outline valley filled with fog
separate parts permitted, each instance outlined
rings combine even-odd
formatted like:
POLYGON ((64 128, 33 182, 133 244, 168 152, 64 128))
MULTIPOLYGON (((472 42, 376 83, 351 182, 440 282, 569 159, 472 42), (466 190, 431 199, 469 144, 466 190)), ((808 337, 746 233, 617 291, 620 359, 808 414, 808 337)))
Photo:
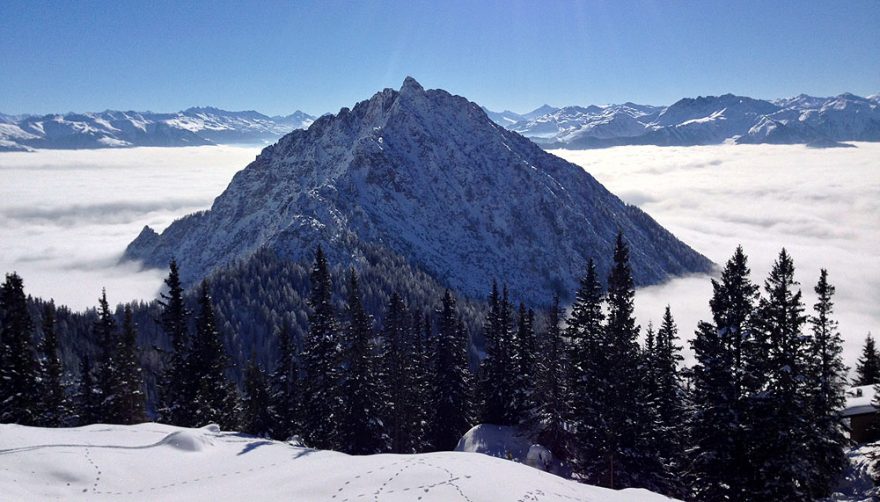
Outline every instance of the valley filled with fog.
MULTIPOLYGON (((844 361, 853 367, 868 330, 876 335, 880 324, 880 269, 877 256, 880 243, 880 143, 857 143, 857 148, 814 149, 801 145, 728 145, 681 147, 635 146, 583 151, 557 150, 551 152, 581 166, 621 198, 640 207, 687 244, 722 267, 740 243, 749 257, 753 281, 761 286, 782 246, 792 255, 809 314, 812 310, 815 286, 821 267, 828 268, 830 281, 836 286, 835 310, 845 342, 844 361)), ((690 339, 699 320, 709 318, 710 279, 698 276, 676 279, 663 285, 640 289, 636 296, 636 313, 643 329, 650 320, 659 325, 665 304, 670 303, 682 336, 690 339)), ((687 364, 692 362, 686 351, 687 364)))
MULTIPOLYGON (((787 247, 793 257, 809 309, 820 267, 827 267, 836 290, 837 318, 846 341, 845 361, 852 366, 867 332, 880 327, 880 269, 876 260, 880 242, 880 144, 859 143, 857 148, 813 149, 802 146, 726 145, 695 147, 634 146, 580 151, 557 150, 552 153, 580 165, 627 202, 638 205, 685 242, 721 266, 741 243, 750 259, 754 281, 761 284, 781 247, 787 247)), ((160 232, 177 217, 209 207, 237 172, 259 154, 259 148, 209 147, 182 148, 138 148, 114 150, 40 151, 33 153, 0 153, 0 267, 5 272, 16 271, 24 277, 27 292, 80 310, 94 305, 103 286, 112 302, 154 298, 166 271, 142 271, 132 264, 116 264, 125 247, 146 224, 160 232)), ((708 318, 709 277, 685 277, 637 292, 637 317, 644 328, 651 319, 657 325, 665 305, 671 304, 683 337, 690 338, 698 320, 708 318)))
POLYGON ((155 297, 166 272, 161 270, 142 271, 134 264, 117 265, 122 252, 146 224, 162 230, 176 218, 192 212, 209 208, 214 198, 223 191, 235 173, 254 159, 260 148, 206 146, 181 148, 141 148, 110 150, 44 150, 36 152, 0 153, 0 268, 5 273, 16 271, 23 277, 27 292, 79 310, 96 305, 102 287, 106 287, 111 303, 155 297))

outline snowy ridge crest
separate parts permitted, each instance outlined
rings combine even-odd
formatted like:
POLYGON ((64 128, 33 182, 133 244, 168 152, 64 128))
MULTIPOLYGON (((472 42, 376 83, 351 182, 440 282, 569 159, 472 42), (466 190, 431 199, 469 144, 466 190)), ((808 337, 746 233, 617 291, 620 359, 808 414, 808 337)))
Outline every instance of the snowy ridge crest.
POLYGON ((877 96, 860 97, 847 92, 835 97, 822 98, 805 95, 768 101, 730 94, 682 99, 667 107, 632 104, 553 108, 546 106, 522 116, 511 112, 496 113, 487 110, 487 114, 497 123, 532 139, 548 148, 587 148, 629 145, 683 146, 717 144, 729 141, 738 143, 805 144, 816 146, 838 146, 845 141, 880 141, 880 101, 877 96))
POLYGON ((0 115, 0 151, 23 151, 37 148, 58 149, 113 148, 140 146, 193 146, 219 144, 254 143, 261 144, 272 142, 294 129, 308 127, 316 118, 299 111, 287 116, 270 117, 254 111, 231 112, 211 107, 195 107, 176 113, 167 113, 107 111, 96 113, 75 113, 16 117, 0 115))

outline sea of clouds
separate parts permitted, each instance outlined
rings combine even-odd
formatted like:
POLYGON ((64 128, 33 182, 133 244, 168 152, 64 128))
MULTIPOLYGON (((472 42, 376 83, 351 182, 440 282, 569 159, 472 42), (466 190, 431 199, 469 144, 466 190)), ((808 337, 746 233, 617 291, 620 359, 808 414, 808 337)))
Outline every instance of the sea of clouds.
POLYGON ((104 286, 112 303, 155 297, 167 272, 162 270, 142 270, 134 263, 117 264, 123 251, 146 224, 160 231, 182 215, 210 207, 213 199, 223 191, 235 173, 255 158, 260 149, 222 146, 184 148, 146 148, 91 150, 44 150, 36 152, 0 153, 0 272, 17 272, 23 277, 27 294, 54 300, 75 309, 84 309, 95 305, 104 286))
MULTIPOLYGON (((761 286, 782 247, 791 253, 809 313, 815 300, 814 288, 821 268, 828 268, 830 281, 836 286, 836 317, 845 340, 844 356, 848 365, 854 365, 866 333, 880 331, 880 143, 857 143, 855 148, 814 149, 799 145, 724 145, 697 147, 669 147, 639 146, 580 151, 558 150, 555 154, 581 166, 626 202, 639 206, 683 241, 722 267, 740 243, 749 257, 753 280, 761 286)), ((708 303, 713 290, 708 275, 675 279, 664 284, 639 290, 636 296, 636 315, 644 328, 648 322, 659 324, 665 305, 670 304, 683 338, 690 339, 700 319, 711 320, 708 303)))
MULTIPOLYGON (((866 333, 880 329, 880 144, 858 143, 857 148, 813 149, 802 146, 732 145, 681 148, 645 146, 582 151, 556 151, 552 152, 580 165, 627 202, 638 205, 685 242, 720 265, 724 263, 741 243, 749 257, 754 281, 761 285, 782 246, 792 254, 809 310, 814 300, 813 289, 821 267, 828 268, 831 282, 837 286, 836 315, 846 342, 846 362, 853 365, 866 333)), ((122 252, 146 224, 160 232, 177 217, 209 207, 237 171, 253 160, 259 148, 225 147, 141 148, 111 150, 47 151, 32 153, 0 153, 0 271, 17 271, 24 279, 27 292, 80 310, 95 305, 102 287, 106 287, 111 303, 156 297, 166 270, 141 270, 136 264, 117 264, 122 252)), ((670 303, 684 339, 691 337, 699 319, 709 319, 710 277, 700 276, 676 279, 661 285, 638 290, 635 310, 642 326, 659 322, 665 305, 670 303)))

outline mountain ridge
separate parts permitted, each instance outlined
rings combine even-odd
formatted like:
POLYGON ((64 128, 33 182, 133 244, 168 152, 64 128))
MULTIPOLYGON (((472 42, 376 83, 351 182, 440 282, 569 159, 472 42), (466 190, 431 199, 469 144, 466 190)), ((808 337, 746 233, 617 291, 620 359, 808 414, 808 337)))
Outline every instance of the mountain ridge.
POLYGON ((308 129, 294 131, 266 149, 236 176, 208 211, 185 216, 159 234, 148 227, 127 247, 124 259, 142 260, 146 266, 163 267, 175 255, 185 280, 196 281, 220 267, 265 247, 293 260, 308 260, 317 244, 323 245, 332 262, 357 265, 359 242, 381 245, 407 259, 446 286, 470 297, 481 297, 494 278, 508 283, 515 296, 534 304, 548 304, 553 293, 571 294, 589 256, 595 258, 603 275, 608 272, 616 233, 622 230, 631 246, 636 279, 640 284, 653 284, 674 275, 711 270, 711 262, 686 246, 639 209, 625 204, 580 168, 548 153, 527 139, 492 122, 477 104, 441 90, 426 90, 412 78, 407 78, 399 90, 385 89, 339 113, 318 118, 308 129))
MULTIPOLYGON (((530 118, 508 111, 505 120, 496 122, 537 142, 546 148, 596 148, 627 145, 688 146, 717 144, 729 142, 741 144, 806 144, 810 146, 845 146, 845 141, 880 141, 880 99, 874 95, 863 98, 850 93, 824 98, 802 94, 789 98, 762 100, 728 93, 720 96, 699 96, 695 98, 684 98, 668 106, 637 105, 629 102, 619 105, 567 106, 530 118), (522 118, 517 122, 510 122, 516 116, 522 118)), ((488 111, 490 118, 497 119, 495 112, 488 111)))
POLYGON ((0 151, 26 151, 34 149, 82 149, 145 146, 162 146, 169 147, 273 142, 291 130, 309 126, 315 117, 298 111, 286 116, 270 117, 255 111, 228 111, 213 107, 191 107, 180 112, 164 113, 109 110, 97 112, 13 116, 0 114, 0 151))

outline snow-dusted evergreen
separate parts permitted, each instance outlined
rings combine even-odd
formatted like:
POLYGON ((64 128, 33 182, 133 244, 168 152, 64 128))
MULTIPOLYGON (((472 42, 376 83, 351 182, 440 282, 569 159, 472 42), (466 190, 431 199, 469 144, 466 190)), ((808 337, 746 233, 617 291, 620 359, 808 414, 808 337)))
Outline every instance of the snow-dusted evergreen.
POLYGON ((29 315, 27 302, 24 292, 23 280, 18 274, 7 274, 0 290, 0 422, 9 422, 29 425, 37 423, 39 416, 38 397, 39 383, 38 362, 35 356, 33 339, 34 333, 34 321, 29 315))
POLYGON ((356 272, 350 268, 347 279, 347 297, 344 315, 345 324, 342 330, 342 359, 340 387, 342 402, 341 414, 338 418, 341 435, 339 439, 342 451, 354 454, 374 454, 388 450, 388 437, 382 415, 383 394, 380 376, 378 352, 373 345, 372 318, 364 310, 361 292, 356 272))
POLYGON ((332 285, 328 264, 323 251, 319 246, 315 253, 315 259, 311 274, 311 292, 309 296, 309 330, 304 342, 303 359, 303 419, 301 423, 307 432, 306 438, 309 443, 319 448, 338 449, 343 447, 341 440, 340 420, 343 414, 343 395, 339 385, 341 381, 343 341, 332 302, 332 285))
POLYGON ((586 258, 594 255, 600 274, 608 274, 616 233, 623 230, 631 244, 635 283, 652 284, 678 274, 711 270, 712 263, 682 243, 635 206, 626 205, 581 168, 549 154, 521 136, 492 123, 477 105, 441 90, 426 90, 409 77, 399 91, 388 89, 334 116, 323 116, 306 130, 295 131, 266 149, 251 164, 237 174, 209 211, 193 214, 176 221, 160 235, 147 226, 124 254, 153 267, 164 267, 172 256, 178 258, 185 282, 192 282, 266 247, 286 258, 304 262, 319 243, 333 263, 345 266, 364 262, 366 245, 379 246, 404 258, 448 287, 471 298, 482 297, 486 284, 499 277, 508 284, 511 296, 533 305, 546 305, 553 293, 570 294, 586 258))
POLYGON ((861 355, 857 362, 855 370, 856 375, 852 385, 856 386, 871 385, 880 383, 880 352, 871 333, 867 333, 861 355))
POLYGON ((453 450, 459 439, 473 424, 473 403, 472 376, 469 369, 468 358, 468 335, 457 311, 455 299, 448 290, 442 300, 442 304, 438 313, 437 332, 434 345, 433 362, 429 383, 431 402, 433 406, 428 425, 428 443, 433 450, 453 450))

